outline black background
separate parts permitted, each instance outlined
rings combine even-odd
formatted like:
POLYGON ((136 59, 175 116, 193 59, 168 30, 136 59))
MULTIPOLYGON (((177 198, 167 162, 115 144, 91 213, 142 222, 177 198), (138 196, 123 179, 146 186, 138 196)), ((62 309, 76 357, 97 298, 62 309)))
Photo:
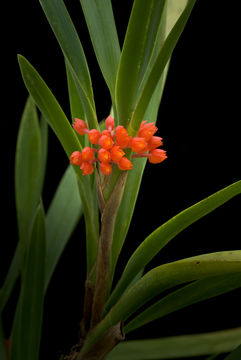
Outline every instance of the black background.
MULTIPOLYGON (((118 264, 120 273, 132 252, 151 231, 180 211, 227 185, 241 178, 240 155, 240 57, 238 53, 240 33, 237 2, 215 1, 203 1, 199 0, 174 52, 158 117, 159 135, 164 138, 164 146, 168 154, 168 160, 159 165, 147 164, 131 227, 118 264)), ((2 25, 2 117, 1 122, 2 182, 2 206, 4 212, 1 247, 1 277, 5 275, 17 241, 17 230, 14 199, 14 155, 19 121, 27 96, 27 92, 22 81, 16 58, 17 53, 24 55, 37 69, 57 98, 70 119, 64 62, 61 52, 38 1, 26 1, 3 6, 8 25, 2 25)), ((66 352, 75 341, 81 314, 84 275, 84 222, 81 221, 60 260, 46 296, 41 359, 57 359, 60 352, 66 352)), ((203 253, 227 250, 240 249, 241 238, 240 229, 240 197, 237 197, 180 234, 154 259, 151 266, 203 253)), ((156 337, 217 330, 241 325, 240 303, 241 292, 237 290, 229 294, 197 304, 149 325, 129 335, 128 339, 151 337, 156 337)), ((98 117, 102 119, 107 116, 110 106, 108 91, 97 65, 78 0, 70 0, 66 3, 78 32, 86 54, 92 78, 98 117)), ((49 131, 49 154, 43 199, 46 210, 68 162, 55 135, 49 131)), ((132 2, 128 1, 113 1, 114 11, 121 44, 122 45, 132 2)), ((13 310, 18 292, 18 285, 3 315, 6 334, 9 334, 13 310)))

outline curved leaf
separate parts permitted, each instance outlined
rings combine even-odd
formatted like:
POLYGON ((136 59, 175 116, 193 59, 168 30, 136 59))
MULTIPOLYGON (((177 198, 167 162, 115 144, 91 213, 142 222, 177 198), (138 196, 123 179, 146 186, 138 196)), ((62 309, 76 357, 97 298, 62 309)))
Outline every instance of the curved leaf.
POLYGON ((202 279, 194 282, 186 286, 171 293, 155 303, 138 315, 127 324, 124 329, 126 334, 152 321, 167 315, 173 312, 199 302, 225 293, 241 287, 241 272, 236 274, 230 274, 221 276, 202 279))
POLYGON ((135 108, 131 109, 132 115, 130 119, 130 113, 128 114, 130 121, 128 128, 128 132, 132 135, 136 134, 139 128, 141 122, 143 118, 145 112, 153 93, 169 59, 186 24, 193 8, 195 4, 196 0, 189 0, 186 7, 170 32, 167 37, 165 41, 158 54, 146 81, 145 80, 145 85, 135 105, 135 108))
POLYGON ((235 196, 241 193, 241 181, 238 181, 208 197, 178 214, 162 225, 147 237, 136 250, 130 258, 118 283, 106 305, 107 310, 118 300, 126 287, 137 273, 150 262, 153 257, 170 241, 179 233, 193 223, 217 208, 235 196))
POLYGON ((60 106, 55 98, 43 80, 35 69, 23 56, 19 55, 18 58, 21 71, 24 82, 30 94, 38 107, 59 139, 68 157, 70 156, 73 151, 77 150, 81 150, 80 144, 69 122, 60 106))
POLYGON ((50 25, 57 39, 69 66, 83 105, 86 113, 88 123, 90 128, 94 128, 98 127, 92 88, 90 76, 84 52, 77 33, 72 22, 65 5, 62 0, 40 0, 40 3, 44 11, 50 25))
POLYGON ((47 250, 47 262, 45 286, 46 291, 54 270, 63 251, 68 241, 82 214, 82 207, 77 184, 77 179, 73 168, 69 164, 60 182, 46 215, 46 228, 47 250))
POLYGON ((162 11, 166 1, 154 0, 150 0, 148 1, 134 1, 134 3, 125 38, 117 76, 116 89, 116 102, 118 119, 119 123, 125 126, 127 124, 131 117, 139 85, 143 77, 153 49, 161 19, 162 11))
POLYGON ((130 290, 126 292, 110 310, 103 320, 96 327, 89 336, 79 355, 83 355, 86 351, 90 349, 92 345, 98 341, 109 328, 121 321, 125 321, 135 312, 149 301, 164 291, 175 286, 196 280, 214 276, 241 272, 241 250, 235 251, 214 253, 197 256, 162 265, 153 269, 143 276, 130 290))
POLYGON ((107 360, 124 360, 128 357, 128 360, 141 360, 168 359, 201 356, 211 354, 219 354, 231 351, 233 349, 239 344, 241 336, 241 328, 237 328, 235 329, 231 329, 220 331, 200 334, 175 336, 157 339, 149 339, 128 341, 118 344, 116 348, 107 356, 107 360))
POLYGON ((92 0, 91 2, 88 0, 80 0, 81 5, 84 13, 93 46, 101 71, 109 89, 113 100, 115 99, 115 87, 116 77, 120 56, 120 48, 115 23, 113 12, 110 0, 92 0))
POLYGON ((240 337, 238 343, 240 344, 237 348, 232 351, 233 352, 229 354, 224 360, 236 360, 240 359, 241 355, 241 345, 240 340, 241 342, 240 337))
POLYGON ((47 159, 48 151, 48 125, 47 120, 43 117, 45 116, 41 115, 40 120, 40 126, 41 144, 41 181, 40 179, 41 187, 41 193, 44 183, 45 176, 46 170, 47 159))
POLYGON ((46 246, 45 223, 44 213, 41 205, 39 205, 36 212, 29 241, 27 245, 26 254, 22 277, 21 291, 19 305, 15 318, 11 340, 10 357, 11 360, 38 360, 38 356, 40 344, 44 296, 44 289, 46 262, 46 246))
POLYGON ((26 103, 22 117, 18 134, 15 161, 15 189, 16 207, 18 223, 20 247, 21 253, 21 257, 23 260, 25 245, 29 236, 29 231, 34 214, 39 201, 41 188, 41 167, 42 163, 40 130, 38 120, 37 112, 33 101, 30 97, 26 103))

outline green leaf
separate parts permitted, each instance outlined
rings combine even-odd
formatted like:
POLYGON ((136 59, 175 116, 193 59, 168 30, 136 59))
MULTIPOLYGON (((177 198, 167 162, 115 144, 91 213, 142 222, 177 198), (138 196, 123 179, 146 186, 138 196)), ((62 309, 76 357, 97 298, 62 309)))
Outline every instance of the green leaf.
POLYGON ((221 275, 241 272, 241 250, 237 251, 230 251, 200 255, 200 256, 193 257, 162 265, 153 269, 143 276, 130 290, 126 292, 110 310, 103 320, 96 327, 89 336, 80 354, 83 355, 86 351, 90 349, 92 345, 98 341, 109 328, 121 321, 125 321, 141 307, 156 296, 166 290, 178 285, 190 282, 196 280, 221 275))
POLYGON ((239 336, 238 344, 240 344, 236 349, 235 348, 233 352, 232 350, 232 354, 231 352, 224 360, 239 360, 241 356, 241 349, 240 338, 239 336))
POLYGON ((7 360, 6 347, 5 343, 5 339, 2 325, 1 313, 0 315, 0 359, 3 360, 7 360))
POLYGON ((40 182, 41 186, 40 185, 41 190, 42 190, 44 183, 45 176, 46 170, 47 159, 48 151, 48 124, 46 119, 45 119, 43 115, 41 115, 40 120, 40 125, 41 145, 41 178, 40 182))
POLYGON ((144 75, 154 46, 160 23, 165 1, 156 0, 142 1, 135 0, 134 3, 125 38, 118 71, 116 86, 116 102, 118 119, 119 123, 125 126, 128 122, 130 120, 136 98, 138 87, 144 75))
POLYGON ((201 356, 204 355, 222 353, 228 352, 233 349, 239 344, 241 335, 241 328, 237 328, 235 329, 231 329, 220 331, 200 334, 175 336, 157 339, 149 339, 128 341, 118 344, 116 348, 107 356, 107 360, 124 360, 128 357, 128 360, 141 360, 168 359, 201 356))
POLYGON ((62 50, 72 74, 84 108, 86 113, 88 123, 90 128, 94 128, 98 127, 93 96, 91 81, 87 63, 83 49, 77 33, 72 22, 64 3, 62 0, 40 0, 40 3, 44 11, 50 25, 62 50))
POLYGON ((11 340, 10 359, 13 360, 38 360, 41 334, 42 320, 44 297, 44 289, 46 262, 46 246, 45 223, 45 219, 43 209, 41 205, 39 205, 36 212, 30 238, 26 250, 26 255, 22 277, 22 281, 19 305, 15 318, 11 340))
POLYGON ((5 279, 2 287, 0 291, 0 313, 2 312, 7 303, 15 284, 20 272, 20 242, 18 242, 15 252, 5 279))
POLYGON ((159 53, 145 82, 145 85, 136 103, 134 108, 130 109, 132 115, 130 119, 130 113, 128 113, 128 117, 130 121, 128 131, 131 135, 136 133, 138 130, 150 100, 159 80, 161 75, 163 72, 167 63, 169 60, 190 15, 196 0, 189 0, 186 7, 170 32, 168 36, 160 50, 159 53))
POLYGON ((23 258, 25 246, 29 236, 29 231, 34 213, 39 201, 41 186, 40 180, 41 176, 41 143, 40 132, 37 113, 33 100, 29 98, 25 106, 19 129, 17 141, 15 161, 15 192, 17 216, 18 223, 19 237, 21 244, 21 256, 23 258))
POLYGON ((179 233, 193 223, 217 208, 235 196, 241 193, 241 181, 238 181, 208 197, 178 214, 162 225, 147 237, 136 250, 130 258, 118 283, 106 305, 107 310, 118 300, 126 287, 137 273, 150 262, 153 257, 170 241, 179 233))
POLYGON ((236 274, 229 274, 221 276, 202 279, 194 282, 186 286, 171 293, 155 303, 138 315, 127 324, 124 329, 126 334, 152 321, 167 315, 173 312, 191 305, 204 300, 220 295, 241 287, 241 272, 236 274))
POLYGON ((88 0, 80 0, 81 5, 84 13, 93 46, 101 71, 109 89, 113 100, 115 99, 115 87, 116 77, 120 56, 120 48, 115 23, 113 12, 110 0, 92 0, 91 2, 88 0))
POLYGON ((34 100, 39 109, 48 122, 60 141, 68 157, 70 156, 73 151, 77 150, 81 151, 81 147, 77 137, 64 113, 57 101, 43 80, 35 69, 23 56, 19 55, 18 58, 21 71, 24 82, 30 94, 34 100))
MULTIPOLYGON (((111 255, 110 286, 112 282, 117 261, 128 231, 130 225, 139 191, 144 170, 146 163, 146 159, 142 158, 137 159, 132 159, 134 165, 132 170, 128 174, 124 192, 117 216, 116 220, 115 225, 111 255)), ((167 74, 167 68, 164 72, 154 93, 146 112, 146 118, 150 119, 154 122, 156 122, 158 111, 159 106, 163 92, 167 74)))
POLYGON ((74 229, 79 221, 82 214, 82 206, 79 194, 79 190, 77 184, 77 179, 73 168, 69 164, 63 176, 51 203, 46 216, 46 227, 47 249, 47 264, 45 286, 45 290, 46 290, 55 268, 62 253, 74 229))

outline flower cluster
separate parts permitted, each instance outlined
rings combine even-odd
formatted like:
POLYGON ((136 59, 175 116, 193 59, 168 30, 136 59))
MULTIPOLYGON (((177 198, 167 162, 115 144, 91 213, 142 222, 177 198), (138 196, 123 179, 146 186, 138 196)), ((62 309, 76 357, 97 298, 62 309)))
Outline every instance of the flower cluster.
POLYGON ((101 132, 96 129, 89 130, 86 123, 82 120, 76 118, 72 126, 78 134, 83 135, 87 134, 90 143, 99 147, 84 147, 82 152, 76 151, 73 152, 70 157, 70 164, 79 165, 83 175, 88 175, 94 173, 94 163, 99 162, 100 171, 105 175, 109 175, 112 171, 112 165, 116 163, 120 170, 132 170, 133 164, 125 155, 124 149, 131 148, 136 154, 132 155, 132 157, 147 157, 151 163, 159 163, 167 158, 165 151, 157 148, 162 145, 162 138, 154 135, 158 129, 153 123, 142 122, 140 128, 136 137, 131 137, 123 126, 120 125, 116 127, 115 126, 113 117, 108 116, 105 121, 105 125, 106 129, 101 132))

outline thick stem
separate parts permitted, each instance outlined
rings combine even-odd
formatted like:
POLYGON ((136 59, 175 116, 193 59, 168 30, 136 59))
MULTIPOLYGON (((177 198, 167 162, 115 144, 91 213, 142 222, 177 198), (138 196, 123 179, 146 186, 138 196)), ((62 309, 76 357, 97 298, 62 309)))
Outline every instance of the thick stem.
POLYGON ((96 279, 96 283, 93 301, 92 309, 91 328, 93 328, 101 319, 104 307, 106 295, 107 286, 109 271, 110 257, 113 235, 116 216, 118 211, 124 189, 125 184, 127 176, 127 172, 122 172, 119 177, 110 198, 104 207, 101 220, 101 231, 99 241, 98 254, 97 258, 96 279))

